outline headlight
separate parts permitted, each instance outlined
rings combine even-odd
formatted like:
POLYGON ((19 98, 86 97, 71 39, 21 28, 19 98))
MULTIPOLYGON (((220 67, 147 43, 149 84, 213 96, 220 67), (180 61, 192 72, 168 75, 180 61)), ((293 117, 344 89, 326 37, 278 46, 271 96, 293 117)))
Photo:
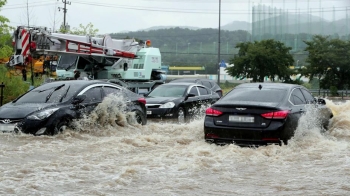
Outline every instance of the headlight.
POLYGON ((40 111, 31 115, 27 117, 27 119, 34 120, 42 120, 48 117, 60 108, 51 108, 53 109, 48 109, 40 111))
POLYGON ((172 108, 176 105, 175 104, 174 102, 168 102, 164 104, 159 107, 160 108, 172 108))

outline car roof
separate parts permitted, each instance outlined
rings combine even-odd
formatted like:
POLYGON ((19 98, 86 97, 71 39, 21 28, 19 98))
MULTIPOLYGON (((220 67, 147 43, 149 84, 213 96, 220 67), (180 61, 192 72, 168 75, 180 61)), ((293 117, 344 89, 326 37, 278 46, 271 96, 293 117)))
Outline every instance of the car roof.
POLYGON ((36 88, 45 86, 50 87, 52 86, 64 84, 78 86, 82 87, 87 86, 93 84, 108 84, 124 88, 114 83, 98 80, 56 80, 58 81, 54 81, 46 83, 45 83, 37 87, 36 88))
POLYGON ((189 86, 194 85, 199 86, 203 86, 203 85, 195 83, 189 82, 173 82, 169 83, 162 84, 164 85, 178 85, 189 86))
POLYGON ((259 88, 259 86, 260 84, 262 88, 266 88, 283 89, 289 89, 289 90, 293 88, 299 87, 303 87, 303 86, 295 84, 281 83, 266 83, 262 82, 262 83, 257 82, 255 83, 244 83, 237 86, 234 88, 255 88, 253 87, 259 88))
POLYGON ((189 87, 192 86, 198 86, 203 87, 210 90, 211 89, 201 84, 188 82, 183 82, 175 83, 177 82, 174 82, 170 83, 166 83, 161 85, 170 85, 168 86, 175 85, 180 85, 189 87))
POLYGON ((215 82, 215 81, 210 79, 204 78, 179 78, 181 79, 176 79, 169 81, 171 82, 182 81, 180 82, 187 81, 194 81, 192 82, 200 80, 203 81, 211 81, 215 82))

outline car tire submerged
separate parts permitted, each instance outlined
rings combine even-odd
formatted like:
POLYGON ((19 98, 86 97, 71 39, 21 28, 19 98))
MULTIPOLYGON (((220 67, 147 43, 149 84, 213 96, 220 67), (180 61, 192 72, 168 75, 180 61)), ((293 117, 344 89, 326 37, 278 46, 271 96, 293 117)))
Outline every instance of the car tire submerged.
POLYGON ((177 112, 177 119, 179 123, 185 123, 186 117, 185 110, 181 107, 180 106, 177 112))
POLYGON ((137 110, 132 111, 135 112, 135 117, 136 123, 142 125, 146 125, 147 121, 147 119, 145 115, 141 112, 142 111, 137 110))
POLYGON ((70 124, 70 120, 66 119, 64 119, 62 120, 57 122, 54 128, 52 133, 50 134, 52 135, 56 135, 64 131, 68 128, 70 124))

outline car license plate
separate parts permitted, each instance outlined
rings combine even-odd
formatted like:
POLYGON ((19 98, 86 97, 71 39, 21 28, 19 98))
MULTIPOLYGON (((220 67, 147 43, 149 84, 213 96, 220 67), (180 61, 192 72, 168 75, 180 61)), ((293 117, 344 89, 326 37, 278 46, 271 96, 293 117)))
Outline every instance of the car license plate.
POLYGON ((0 127, 0 132, 13 132, 15 127, 15 124, 1 124, 0 127))
POLYGON ((147 115, 151 115, 152 113, 152 111, 147 111, 147 115))
POLYGON ((234 122, 241 122, 250 123, 254 123, 254 117, 248 116, 231 115, 230 115, 229 117, 229 121, 234 122))

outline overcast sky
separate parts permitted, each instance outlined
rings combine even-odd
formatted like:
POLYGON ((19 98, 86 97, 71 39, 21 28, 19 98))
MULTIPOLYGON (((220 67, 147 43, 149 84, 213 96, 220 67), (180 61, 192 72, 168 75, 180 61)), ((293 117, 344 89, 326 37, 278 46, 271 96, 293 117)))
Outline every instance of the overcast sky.
MULTIPOLYGON (((191 26, 203 28, 217 28, 219 20, 219 0, 70 0, 71 5, 67 5, 67 10, 66 21, 72 27, 76 27, 80 24, 87 25, 90 21, 99 29, 99 33, 111 33, 125 31, 134 31, 147 28, 154 26, 191 26)), ((337 19, 346 17, 346 8, 350 19, 350 0, 221 0, 221 25, 227 24, 233 21, 251 21, 251 6, 260 4, 273 5, 274 7, 288 9, 291 13, 298 9, 301 12, 306 12, 308 7, 312 10, 312 15, 322 16, 328 20, 337 19), (337 10, 335 16, 333 16, 333 9, 337 10), (323 9, 323 15, 320 11, 321 6, 323 9)), ((57 29, 63 21, 63 11, 58 11, 58 7, 64 7, 62 0, 28 0, 29 6, 29 12, 26 6, 27 0, 7 0, 7 4, 1 9, 0 14, 10 19, 12 26, 17 26, 23 24, 27 24, 27 13, 29 13, 29 20, 30 25, 43 26, 53 28, 55 22, 55 28, 57 29)))

